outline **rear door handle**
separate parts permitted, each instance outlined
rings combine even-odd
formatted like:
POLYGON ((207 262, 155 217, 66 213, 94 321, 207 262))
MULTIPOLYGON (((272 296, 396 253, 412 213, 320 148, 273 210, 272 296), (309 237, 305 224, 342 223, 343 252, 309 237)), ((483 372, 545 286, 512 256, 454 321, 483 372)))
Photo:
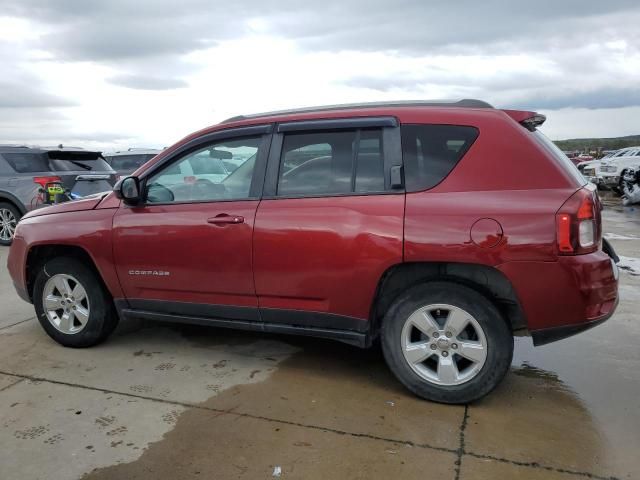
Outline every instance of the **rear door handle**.
POLYGON ((237 215, 220 214, 214 217, 208 218, 207 221, 208 223, 216 225, 237 224, 244 223, 244 217, 237 215))

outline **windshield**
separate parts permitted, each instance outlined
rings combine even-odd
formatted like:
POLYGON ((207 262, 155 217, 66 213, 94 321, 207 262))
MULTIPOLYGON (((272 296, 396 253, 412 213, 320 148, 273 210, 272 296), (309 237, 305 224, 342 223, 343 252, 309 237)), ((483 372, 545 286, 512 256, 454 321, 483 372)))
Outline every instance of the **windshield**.
POLYGON ((586 181, 574 163, 550 140, 541 132, 539 130, 535 130, 533 134, 536 139, 546 150, 550 152, 557 162, 563 169, 568 174, 575 179, 579 186, 586 184, 586 181))

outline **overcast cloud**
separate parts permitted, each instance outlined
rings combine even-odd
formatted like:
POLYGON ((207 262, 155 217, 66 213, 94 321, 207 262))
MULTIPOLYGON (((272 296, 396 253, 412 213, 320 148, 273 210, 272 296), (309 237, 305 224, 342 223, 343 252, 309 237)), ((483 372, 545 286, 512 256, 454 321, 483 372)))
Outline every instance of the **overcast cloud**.
POLYGON ((545 112, 549 119, 543 130, 553 138, 640 134, 637 118, 640 109, 640 4, 635 1, 556 0, 531 2, 459 0, 445 4, 423 0, 371 0, 307 2, 303 5, 293 0, 218 2, 207 0, 101 0, 2 0, 0 12, 0 142, 73 143, 98 148, 169 145, 188 133, 238 113, 330 103, 392 99, 481 98, 503 108, 525 108, 545 112))

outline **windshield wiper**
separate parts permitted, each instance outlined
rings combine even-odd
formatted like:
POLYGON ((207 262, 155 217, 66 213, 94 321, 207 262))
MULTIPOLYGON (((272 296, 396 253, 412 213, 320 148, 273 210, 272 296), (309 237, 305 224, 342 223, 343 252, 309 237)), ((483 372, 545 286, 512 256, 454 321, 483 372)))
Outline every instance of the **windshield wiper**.
POLYGON ((71 159, 67 159, 63 161, 67 161, 70 162, 86 170, 92 170, 91 166, 78 162, 80 161, 69 160, 71 159))

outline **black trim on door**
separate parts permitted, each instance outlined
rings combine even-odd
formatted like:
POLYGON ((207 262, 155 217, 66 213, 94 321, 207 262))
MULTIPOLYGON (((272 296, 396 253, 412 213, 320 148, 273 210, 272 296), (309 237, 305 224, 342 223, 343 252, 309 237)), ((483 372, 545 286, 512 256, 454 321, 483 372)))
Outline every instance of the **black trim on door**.
POLYGON ((369 321, 358 318, 322 312, 268 308, 260 307, 260 316, 265 323, 283 324, 302 327, 315 327, 342 330, 357 331, 355 332, 366 333, 369 328, 369 321))
POLYGON ((174 315, 181 315, 232 320, 260 321, 260 315, 257 307, 246 307, 222 305, 157 300, 137 299, 128 299, 130 309, 174 315))
POLYGON ((116 299, 114 303, 121 319, 144 319, 156 321, 200 325, 236 329, 308 336, 335 340, 363 348, 371 346, 371 338, 369 330, 370 323, 362 319, 320 312, 313 312, 276 309, 260 309, 252 307, 242 307, 137 299, 116 299))

